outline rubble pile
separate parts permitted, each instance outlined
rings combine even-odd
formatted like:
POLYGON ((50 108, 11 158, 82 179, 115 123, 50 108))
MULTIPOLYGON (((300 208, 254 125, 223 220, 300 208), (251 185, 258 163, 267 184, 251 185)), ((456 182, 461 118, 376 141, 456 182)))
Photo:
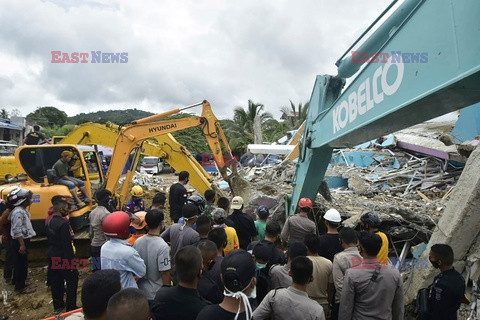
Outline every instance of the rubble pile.
MULTIPOLYGON (((323 227, 322 217, 326 210, 333 207, 340 211, 344 220, 343 225, 357 227, 361 214, 371 210, 379 213, 382 219, 381 230, 388 234, 396 252, 400 252, 407 241, 412 246, 428 241, 463 170, 463 164, 453 162, 430 155, 424 155, 397 148, 394 139, 387 139, 381 144, 374 143, 364 148, 346 149, 338 150, 333 154, 331 163, 324 178, 330 187, 331 198, 323 192, 316 197, 315 219, 321 231, 323 227)), ((248 177, 251 185, 252 198, 245 210, 253 215, 257 206, 264 204, 272 208, 273 214, 272 218, 283 223, 285 219, 285 197, 293 192, 291 184, 295 171, 295 163, 288 161, 273 167, 242 168, 240 172, 248 177)))

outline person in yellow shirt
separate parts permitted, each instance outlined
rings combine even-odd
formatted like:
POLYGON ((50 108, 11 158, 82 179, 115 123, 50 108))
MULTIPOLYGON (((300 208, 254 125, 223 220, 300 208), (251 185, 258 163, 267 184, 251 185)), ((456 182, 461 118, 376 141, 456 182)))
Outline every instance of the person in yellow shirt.
POLYGON ((225 224, 226 217, 226 213, 224 209, 220 208, 216 208, 212 213, 214 225, 213 224, 212 228, 224 228, 227 235, 227 244, 224 249, 224 253, 225 257, 229 252, 239 248, 239 240, 236 231, 233 227, 230 227, 225 224))
POLYGON ((379 227, 381 222, 381 220, 378 214, 374 212, 367 212, 361 216, 361 222, 364 229, 376 234, 380 236, 382 240, 382 246, 377 256, 378 260, 383 264, 388 264, 388 252, 389 242, 387 237, 385 233, 379 231, 379 227))

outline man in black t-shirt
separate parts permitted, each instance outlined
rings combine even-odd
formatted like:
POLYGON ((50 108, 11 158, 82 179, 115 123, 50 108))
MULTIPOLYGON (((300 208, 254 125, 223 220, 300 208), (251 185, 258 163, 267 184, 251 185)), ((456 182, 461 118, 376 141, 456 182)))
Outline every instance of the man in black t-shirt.
POLYGON ((45 142, 45 136, 44 134, 40 132, 40 128, 38 125, 34 125, 34 131, 31 132, 27 134, 26 138, 24 140, 24 144, 29 145, 35 145, 40 143, 41 142, 45 142))
POLYGON ((75 266, 74 254, 72 244, 72 236, 69 222, 63 218, 69 214, 67 198, 56 196, 52 199, 53 207, 53 217, 49 222, 46 229, 48 241, 48 255, 50 262, 50 278, 52 298, 53 300, 54 312, 59 313, 66 307, 66 311, 74 310, 78 308, 76 305, 78 281, 79 274, 75 266), (64 302, 63 297, 66 290, 66 303, 64 302))
POLYGON ((332 208, 327 211, 324 216, 325 224, 327 228, 327 233, 320 236, 319 239, 319 248, 318 253, 319 255, 328 259, 333 262, 334 256, 339 252, 344 251, 339 241, 339 235, 338 228, 342 222, 340 214, 337 210, 332 208))
POLYGON ((251 319, 252 310, 247 297, 251 295, 256 286, 255 269, 255 263, 251 255, 243 249, 232 250, 227 256, 225 256, 221 264, 222 282, 223 280, 225 291, 225 296, 221 304, 207 306, 202 309, 195 320, 234 320, 232 319, 244 320, 251 319))
POLYGON ((202 309, 211 303, 200 296, 197 290, 198 282, 202 274, 202 256, 200 250, 196 247, 189 245, 179 250, 175 257, 175 263, 176 273, 178 277, 178 285, 171 287, 164 286, 157 291, 151 310, 157 320, 169 320, 174 319, 191 320, 195 320, 202 309))
POLYGON ((428 303, 428 314, 422 315, 421 319, 457 319, 457 311, 459 308, 465 292, 465 279, 453 267, 454 256, 452 248, 448 245, 444 244, 436 244, 431 247, 429 255, 429 259, 431 263, 435 268, 440 269, 441 273, 435 277, 433 283, 429 288, 428 303))
POLYGON ((169 192, 170 217, 174 223, 178 222, 182 215, 181 211, 186 202, 188 195, 185 186, 189 181, 189 173, 186 171, 181 171, 179 175, 179 181, 171 186, 169 192))
POLYGON ((246 213, 242 212, 243 206, 243 198, 241 197, 237 196, 232 199, 231 206, 233 212, 230 217, 230 218, 233 223, 239 239, 241 249, 247 250, 248 245, 253 241, 256 241, 258 233, 256 228, 252 217, 246 213))

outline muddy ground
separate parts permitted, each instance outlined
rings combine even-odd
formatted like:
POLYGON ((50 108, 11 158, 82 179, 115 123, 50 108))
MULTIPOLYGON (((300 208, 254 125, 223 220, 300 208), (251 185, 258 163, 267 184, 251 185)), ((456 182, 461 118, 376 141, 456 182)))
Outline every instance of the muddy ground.
MULTIPOLYGON (((53 307, 50 288, 46 286, 47 261, 46 248, 45 243, 35 243, 29 255, 30 265, 27 283, 35 287, 37 292, 31 294, 23 295, 16 294, 14 290, 14 286, 10 284, 6 284, 2 277, 0 281, 0 286, 1 292, 7 291, 6 306, 3 300, 3 295, 0 295, 0 315, 9 315, 10 319, 15 320, 38 319, 43 319, 53 315, 53 307)), ((145 193, 144 199, 146 207, 150 206, 151 200, 157 191, 167 190, 172 183, 178 181, 178 177, 171 173, 157 176, 163 180, 160 187, 155 187, 147 191, 144 187, 145 193)), ((88 240, 76 240, 77 252, 84 252, 79 258, 88 258, 88 244, 88 240)), ((77 294, 77 305, 81 306, 80 294, 83 281, 91 272, 87 269, 81 269, 77 294)), ((0 256, 2 271, 3 275, 4 249, 0 256)), ((171 222, 167 212, 166 217, 166 224, 170 226, 171 222)))

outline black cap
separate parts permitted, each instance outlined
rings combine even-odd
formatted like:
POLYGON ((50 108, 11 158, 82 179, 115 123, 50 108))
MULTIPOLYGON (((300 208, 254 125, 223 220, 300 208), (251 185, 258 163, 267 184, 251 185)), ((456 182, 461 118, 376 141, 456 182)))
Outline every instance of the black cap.
POLYGON ((61 195, 56 195, 51 198, 51 201, 52 205, 63 202, 64 203, 68 203, 68 202, 70 199, 70 197, 61 195))
POLYGON ((258 242, 254 247, 253 250, 253 254, 257 260, 258 259, 265 261, 269 261, 272 257, 273 253, 273 249, 275 249, 271 247, 276 245, 272 244, 270 245, 262 242, 258 242))
POLYGON ((232 292, 236 292, 243 291, 247 288, 251 281, 255 277, 255 273, 256 267, 252 255, 246 251, 242 249, 238 249, 232 251, 227 255, 223 258, 221 265, 221 270, 224 284, 225 288, 232 292))

